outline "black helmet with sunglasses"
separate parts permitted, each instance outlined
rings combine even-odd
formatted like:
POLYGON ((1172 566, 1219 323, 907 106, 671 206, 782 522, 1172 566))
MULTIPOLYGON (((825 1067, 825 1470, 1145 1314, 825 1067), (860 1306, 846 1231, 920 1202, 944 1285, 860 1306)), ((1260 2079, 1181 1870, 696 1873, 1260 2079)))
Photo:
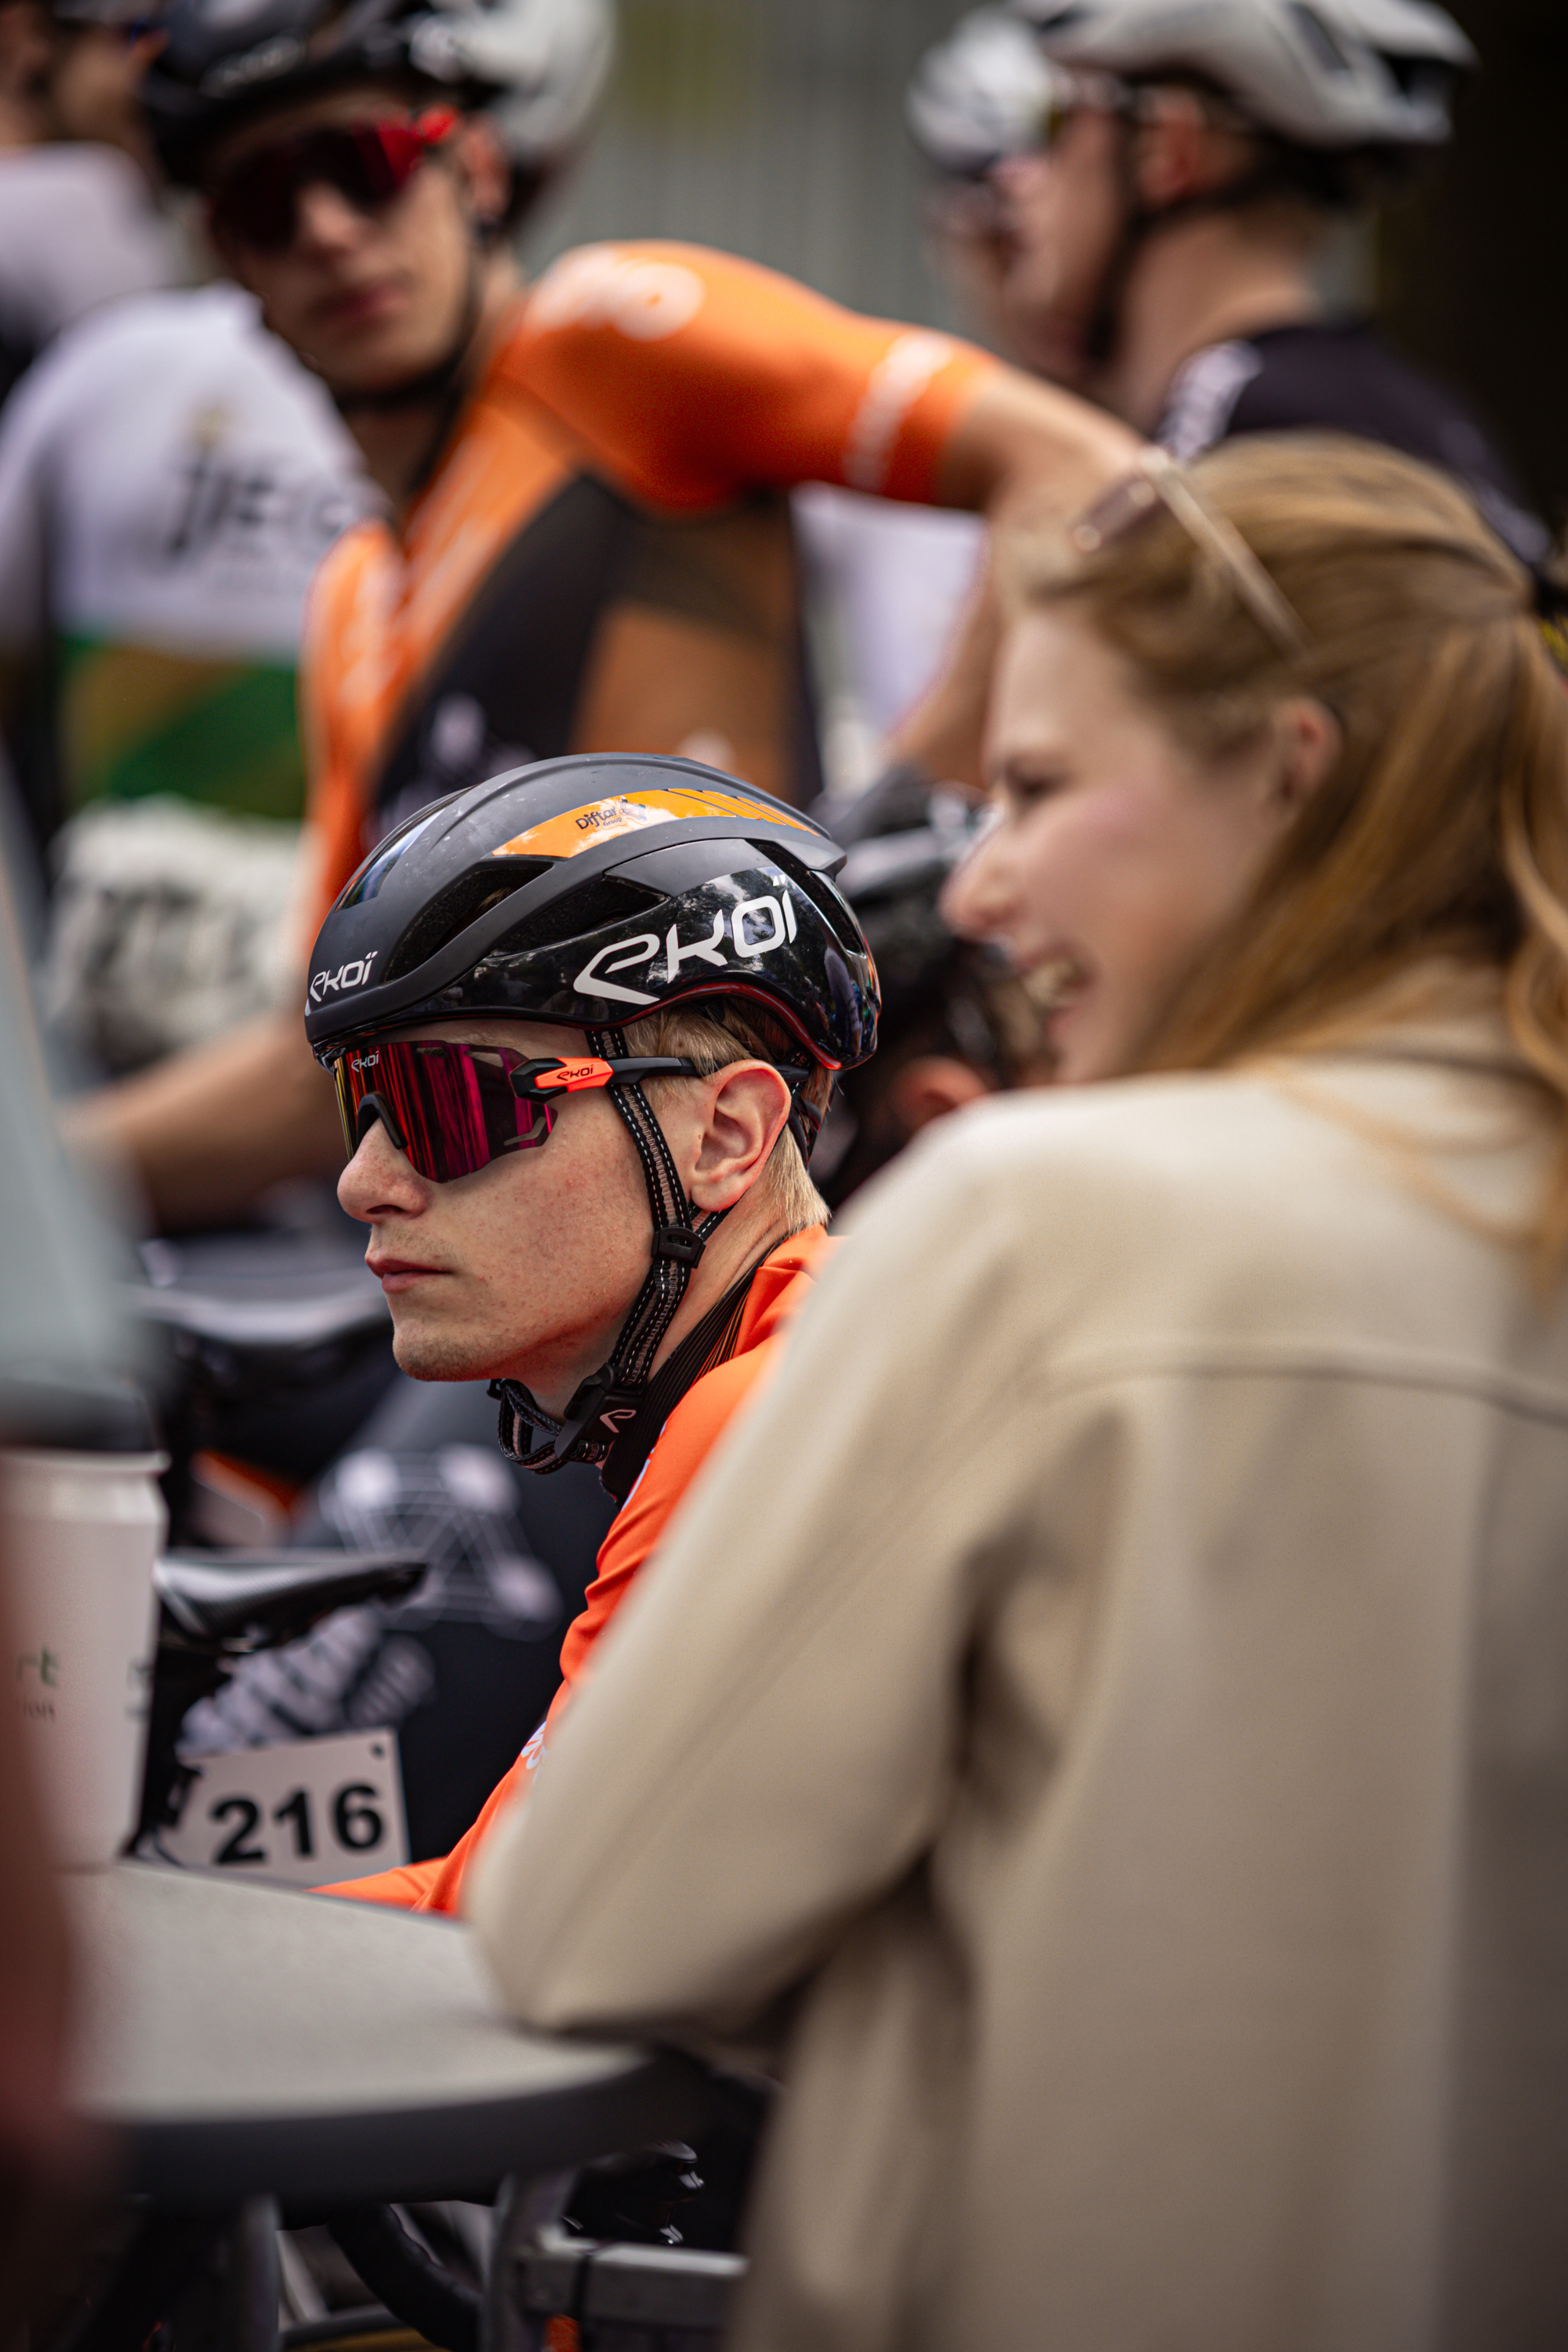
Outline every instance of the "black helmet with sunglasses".
POLYGON ((689 1059, 618 1055, 616 1032, 675 1006, 738 999, 791 1043, 775 1058, 791 1093, 790 1131, 807 1160, 821 1119, 807 1092, 815 1073, 852 1068, 874 1051, 879 999, 874 962, 858 921, 832 882, 844 852, 805 814, 715 770, 673 758, 610 755, 569 757, 504 773, 416 813, 365 860, 326 918, 311 957, 305 1013, 308 1042, 334 1078, 349 1151, 377 1118, 425 1179, 453 1181, 500 1156, 542 1146, 567 1096, 605 1087, 636 1142, 647 1181, 653 1225, 651 1270, 607 1362, 556 1421, 515 1382, 500 1383, 506 1449, 527 1466, 551 1470, 572 1459, 604 1461, 642 1402, 657 1352, 721 1212, 700 1217, 686 1196, 642 1079, 701 1074, 689 1059), (507 1017, 585 1032, 589 1050, 542 1057, 413 1035, 428 1024, 507 1017), (527 1433, 542 1423, 554 1439, 531 1448, 527 1433))
POLYGON ((383 80, 458 107, 483 111, 495 121, 524 197, 569 155, 581 140, 607 74, 615 40, 612 0, 174 0, 156 20, 163 46, 142 84, 142 99, 164 168, 177 184, 200 184, 203 153, 214 140, 261 111, 351 82, 383 80))

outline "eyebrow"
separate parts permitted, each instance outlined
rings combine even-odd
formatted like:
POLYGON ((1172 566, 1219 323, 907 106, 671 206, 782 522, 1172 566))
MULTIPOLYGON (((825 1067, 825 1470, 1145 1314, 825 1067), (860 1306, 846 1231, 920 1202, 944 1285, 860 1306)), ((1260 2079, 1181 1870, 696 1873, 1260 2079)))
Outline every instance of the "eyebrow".
POLYGON ((1015 751, 999 761, 992 764, 987 771, 991 786, 1004 785, 1014 779, 1026 779, 1045 768, 1060 768, 1068 762, 1068 754, 1065 746, 1015 751))

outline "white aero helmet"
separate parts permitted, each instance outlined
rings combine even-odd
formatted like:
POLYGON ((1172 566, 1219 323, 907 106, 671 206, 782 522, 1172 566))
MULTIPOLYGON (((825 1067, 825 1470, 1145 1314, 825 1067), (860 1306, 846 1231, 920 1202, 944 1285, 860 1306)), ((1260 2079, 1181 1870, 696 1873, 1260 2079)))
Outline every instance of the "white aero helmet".
POLYGON ((1016 15, 1032 26, 1047 58, 1064 67, 1145 82, 1177 72, 1200 76, 1225 92, 1251 123, 1285 142, 1319 149, 1423 148, 1441 144, 1451 132, 1450 102, 1455 84, 1479 62, 1469 41, 1447 12, 1422 0, 1011 0, 1016 15))
POLYGON ((1058 79, 1030 26, 1005 7, 992 5, 963 16, 947 36, 923 54, 906 92, 905 111, 910 131, 923 155, 941 171, 956 177, 979 178, 1003 158, 1037 146, 1058 79))

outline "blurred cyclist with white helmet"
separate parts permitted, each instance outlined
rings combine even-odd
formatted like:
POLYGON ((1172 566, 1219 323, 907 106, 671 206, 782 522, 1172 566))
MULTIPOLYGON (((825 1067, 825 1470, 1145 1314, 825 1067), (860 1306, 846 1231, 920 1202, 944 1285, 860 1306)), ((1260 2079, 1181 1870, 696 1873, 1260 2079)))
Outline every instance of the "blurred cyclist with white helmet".
POLYGON ((1394 353, 1364 320, 1332 318, 1317 280, 1336 227, 1450 136, 1452 95, 1477 61, 1469 43, 1447 12, 1418 0, 1212 0, 1198 9, 1169 0, 1103 0, 1070 9, 1056 0, 1016 0, 1065 83, 1054 104, 1058 134, 1035 156, 1005 163, 1000 175, 1018 249, 1015 299, 1051 316, 1059 333, 1075 339, 1102 398, 1186 459, 1235 432, 1331 426, 1389 444, 1458 475, 1517 554, 1538 562, 1548 539, 1483 430, 1453 394, 1394 353))
POLYGON ((1549 540, 1485 430, 1454 394, 1392 351, 1365 319, 1335 313, 1322 286, 1343 226, 1450 136, 1453 93, 1478 61, 1467 37, 1442 8, 1409 0, 1010 0, 1013 17, 1035 33, 1047 81, 1020 77, 1016 102, 1035 110, 1028 135, 977 87, 972 19, 927 61, 908 104, 911 130, 943 175, 978 178, 994 206, 1000 339, 1056 380, 1082 387, 1186 460, 1234 433, 1336 428, 1397 447, 1457 475, 1513 551, 1534 564, 1549 540))
MULTIPOLYGON (((1447 12, 1422 0, 1013 0, 966 16, 923 59, 905 100, 909 128, 942 183, 939 249, 965 299, 980 299, 992 341, 1034 371, 1089 395, 1186 461, 1235 434, 1336 430, 1397 448, 1456 477, 1516 556, 1538 568, 1550 552, 1550 535, 1489 432, 1457 394, 1393 351, 1364 315, 1335 304, 1326 291, 1347 226, 1450 135, 1453 92, 1478 61, 1468 39, 1447 12), (995 13, 1034 34, 1038 54, 1026 64, 995 30, 995 13)), ((939 775, 977 782, 957 755, 973 728, 973 702, 950 673, 893 738, 896 765, 869 789, 854 824, 875 830, 904 796, 916 802, 939 775)))
POLYGON ((932 257, 975 328, 992 345, 1047 376, 1069 376, 1073 354, 1051 347, 1049 316, 1037 322, 1013 300, 1010 283, 1016 257, 1001 202, 996 169, 1005 159, 1035 150, 1060 83, 1029 26, 1006 5, 986 5, 963 15, 942 39, 924 52, 905 93, 904 112, 910 133, 932 173, 923 209, 932 257))

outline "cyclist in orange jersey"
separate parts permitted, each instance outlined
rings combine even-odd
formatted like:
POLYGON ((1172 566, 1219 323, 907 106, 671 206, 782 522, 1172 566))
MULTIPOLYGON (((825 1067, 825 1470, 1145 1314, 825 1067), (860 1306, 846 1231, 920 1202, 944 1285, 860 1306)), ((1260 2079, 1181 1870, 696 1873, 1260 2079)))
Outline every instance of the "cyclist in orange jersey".
MULTIPOLYGON (((300 941, 369 846, 407 811, 517 761, 578 750, 698 751, 795 798, 815 787, 797 656, 795 577, 784 492, 813 478, 997 513, 1040 493, 1069 506, 1126 464, 1132 444, 1121 426, 946 338, 853 316, 769 272, 717 254, 665 247, 598 247, 569 256, 527 293, 501 236, 516 198, 503 144, 506 11, 405 5, 335 19, 319 0, 278 0, 237 26, 219 0, 176 0, 146 95, 167 169, 205 190, 225 259, 331 389, 392 504, 386 522, 349 536, 319 583, 304 655, 314 877, 300 898, 300 941)), ((128 1155, 164 1222, 224 1214, 277 1179, 331 1164, 331 1107, 289 1021, 278 1019, 125 1085, 79 1114, 82 1139, 128 1155)))
POLYGON ((550 761, 473 786, 405 823, 363 864, 327 916, 311 959, 306 1034, 334 1082, 350 1163, 339 1181, 342 1204, 371 1228, 366 1259, 389 1297, 399 1366, 418 1381, 491 1380, 504 1453, 536 1474, 589 1461, 619 1507, 562 1660, 564 1679, 546 1718, 453 1853, 335 1890, 361 1898, 448 1911, 489 1822, 537 1765, 551 1727, 706 1454, 765 1368, 778 1327, 802 1300, 825 1243, 826 1209, 806 1171, 835 1075, 868 1059, 875 1044, 879 989, 865 936, 831 879, 844 855, 807 817, 692 762, 620 755, 550 761))

